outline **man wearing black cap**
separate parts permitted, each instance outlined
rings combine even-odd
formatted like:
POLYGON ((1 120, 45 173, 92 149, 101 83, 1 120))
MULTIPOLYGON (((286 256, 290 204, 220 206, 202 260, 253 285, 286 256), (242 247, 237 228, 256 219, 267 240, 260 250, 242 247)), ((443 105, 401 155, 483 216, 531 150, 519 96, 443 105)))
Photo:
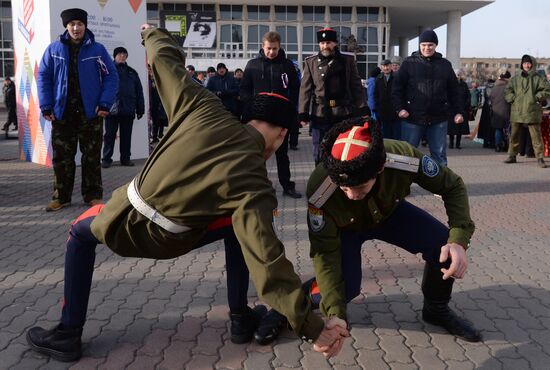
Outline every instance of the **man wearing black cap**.
POLYGON ((102 243, 121 256, 162 259, 175 258, 214 241, 232 236, 237 238, 241 248, 226 250, 229 304, 231 311, 231 340, 240 343, 250 340, 266 307, 252 309, 247 306, 248 267, 260 297, 287 317, 291 326, 300 337, 315 343, 314 349, 330 357, 338 353, 343 338, 349 334, 337 319, 324 322, 311 310, 311 304, 302 291, 300 280, 285 255, 283 246, 276 236, 272 223, 277 201, 264 163, 281 144, 296 113, 294 108, 284 96, 266 93, 257 95, 244 110, 245 125, 226 110, 220 100, 192 81, 184 67, 185 59, 183 50, 167 31, 144 25, 142 34, 152 72, 170 123, 165 138, 159 143, 135 179, 115 191, 107 204, 94 206, 84 213, 72 224, 67 245, 65 268, 64 301, 60 323, 50 330, 34 327, 27 332, 27 341, 33 349, 62 361, 73 361, 81 357, 81 340, 92 279, 96 244, 102 243), (246 275, 245 287, 233 284, 244 271, 246 275))
POLYGON ((382 73, 376 78, 374 90, 374 95, 377 117, 382 126, 384 138, 399 140, 401 139, 401 123, 394 107, 391 94, 394 77, 391 60, 387 59, 382 61, 380 68, 382 73))
POLYGON ((193 80, 197 83, 201 85, 202 85, 202 83, 197 77, 195 67, 192 65, 187 65, 186 68, 188 72, 188 73, 193 80))
POLYGON ((454 279, 462 279, 467 269, 466 251, 475 227, 470 217, 467 191, 462 179, 448 168, 442 166, 406 142, 382 139, 379 126, 371 119, 354 118, 337 124, 326 134, 321 146, 322 163, 315 168, 308 182, 307 193, 309 201, 308 212, 309 239, 311 244, 310 255, 313 259, 316 276, 304 284, 304 288, 310 295, 314 304, 319 304, 322 313, 328 317, 336 316, 343 320, 347 319, 346 304, 359 294, 362 278, 361 249, 366 241, 377 239, 400 247, 414 254, 420 253, 426 262, 422 284, 424 299, 422 316, 425 321, 442 327, 460 338, 474 342, 481 340, 480 334, 472 325, 456 315, 448 306, 451 296, 454 279), (413 183, 442 197, 448 218, 449 228, 425 211, 406 201, 413 183))
POLYGON ((511 104, 511 110, 510 117, 511 127, 510 142, 508 152, 508 157, 504 163, 516 163, 516 157, 519 150, 519 135, 523 125, 527 125, 539 167, 546 168, 544 160, 544 145, 542 139, 541 129, 542 113, 542 105, 546 104, 546 100, 550 95, 550 86, 546 80, 536 72, 536 59, 529 55, 524 55, 521 60, 521 73, 513 77, 508 84, 505 93, 505 98, 507 102, 511 104))
POLYGON ((60 40, 49 45, 44 53, 39 67, 37 83, 40 108, 45 119, 52 122, 52 145, 53 153, 52 160, 54 172, 54 190, 51 202, 46 206, 46 211, 56 211, 70 205, 73 190, 75 170, 75 157, 78 145, 82 153, 81 161, 82 167, 82 195, 86 204, 93 205, 100 203, 103 196, 101 173, 101 151, 103 124, 103 118, 107 116, 114 102, 118 86, 117 72, 112 60, 102 44, 96 42, 93 33, 87 29, 87 12, 81 9, 76 8, 64 10, 60 15, 66 31, 60 36, 60 40))
POLYGON ((366 102, 364 89, 353 56, 340 53, 337 44, 337 32, 329 27, 316 32, 320 50, 318 54, 304 59, 303 75, 301 83, 298 109, 300 122, 303 127, 311 122, 313 146, 313 154, 315 163, 319 163, 319 145, 328 129, 335 123, 354 115, 363 115, 370 114, 366 102))
POLYGON ((439 40, 434 30, 426 30, 419 36, 419 51, 415 52, 404 60, 395 78, 392 88, 392 96, 394 105, 399 117, 402 121, 401 126, 401 139, 416 147, 420 144, 421 139, 425 136, 429 144, 431 156, 441 165, 447 166, 446 144, 448 120, 450 116, 452 124, 461 124, 466 114, 455 74, 451 63, 435 50, 439 40))
POLYGON ((237 102, 237 97, 239 94, 239 86, 234 77, 227 73, 228 69, 224 63, 218 63, 216 70, 216 75, 209 78, 206 87, 209 90, 219 97, 226 108, 236 116, 238 115, 237 102))
POLYGON ((128 52, 124 47, 116 47, 113 52, 113 56, 119 78, 119 87, 115 103, 111 109, 110 114, 105 120, 105 129, 102 164, 102 168, 109 168, 112 163, 112 158, 117 131, 119 132, 120 144, 120 164, 123 166, 134 166, 134 163, 130 160, 131 152, 131 140, 133 121, 136 116, 139 121, 143 115, 145 110, 144 105, 144 98, 142 85, 137 72, 127 64, 128 52))

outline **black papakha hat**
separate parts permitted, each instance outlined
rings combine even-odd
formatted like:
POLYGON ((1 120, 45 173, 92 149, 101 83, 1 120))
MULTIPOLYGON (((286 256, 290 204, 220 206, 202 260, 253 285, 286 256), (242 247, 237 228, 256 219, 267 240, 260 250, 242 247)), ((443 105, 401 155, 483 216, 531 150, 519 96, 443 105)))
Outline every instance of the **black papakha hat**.
POLYGON ((317 41, 320 42, 325 41, 329 41, 338 42, 337 39, 337 33, 334 29, 330 28, 325 28, 318 31, 317 32, 317 41))
POLYGON ((265 121, 273 125, 285 128, 289 128, 297 122, 297 113, 296 109, 289 99, 281 95, 273 93, 262 92, 254 96, 252 100, 245 106, 242 119, 244 123, 246 123, 254 119, 265 121))
POLYGON ((327 170, 330 178, 337 186, 355 186, 363 184, 372 179, 374 179, 383 168, 386 160, 386 154, 379 124, 370 117, 357 117, 345 120, 333 126, 325 136, 320 146, 322 163, 327 170), (368 144, 361 154, 355 156, 349 160, 342 160, 333 156, 333 147, 337 139, 340 135, 353 130, 354 126, 360 127, 363 131, 367 130, 370 135, 368 144))
POLYGON ((113 52, 113 58, 115 58, 119 53, 123 53, 127 55, 128 55, 128 52, 126 48, 122 47, 116 47, 113 52))
POLYGON ((61 15, 62 22, 64 27, 67 27, 67 24, 72 21, 77 20, 81 21, 86 27, 87 29, 87 21, 88 13, 84 10, 77 8, 70 8, 72 9, 67 9, 62 11, 60 17, 61 15))
POLYGON ((437 46, 438 42, 438 37, 436 33, 432 30, 427 30, 423 32, 422 32, 420 36, 419 37, 419 43, 428 42, 435 43, 437 46))

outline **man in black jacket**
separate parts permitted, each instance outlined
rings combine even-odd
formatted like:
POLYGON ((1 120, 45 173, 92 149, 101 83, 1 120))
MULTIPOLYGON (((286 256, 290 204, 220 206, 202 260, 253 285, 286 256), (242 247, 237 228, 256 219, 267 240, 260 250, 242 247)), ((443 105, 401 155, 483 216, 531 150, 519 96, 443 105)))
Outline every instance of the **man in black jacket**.
POLYGON ((382 73, 377 78, 375 84, 374 96, 377 109, 377 116, 382 125, 382 129, 384 138, 389 139, 401 140, 401 123, 393 104, 391 94, 394 77, 391 60, 387 59, 382 61, 380 68, 382 73))
MULTIPOLYGON (((241 100, 245 105, 255 95, 262 92, 275 93, 287 97, 296 108, 297 108, 300 85, 297 72, 291 60, 287 59, 284 50, 280 48, 281 36, 276 32, 271 31, 266 33, 262 39, 262 48, 258 57, 249 61, 246 66, 240 87, 240 96, 241 100)), ((301 194, 295 191, 295 183, 291 181, 290 164, 288 154, 288 143, 289 137, 288 133, 283 143, 276 152, 276 158, 279 181, 283 189, 283 194, 293 198, 301 198, 301 194)), ((293 122, 292 125, 297 125, 299 122, 293 122)))
POLYGON ((111 109, 110 115, 105 118, 105 128, 102 163, 102 168, 109 168, 112 163, 112 158, 117 131, 119 131, 120 143, 120 164, 123 166, 134 166, 134 163, 130 161, 131 151, 131 141, 133 122, 137 114, 138 121, 142 117, 145 111, 143 89, 137 72, 127 64, 128 52, 124 47, 118 47, 114 49, 113 56, 118 74, 119 78, 119 87, 115 103, 111 109))
POLYGON ((447 165, 446 146, 447 127, 449 116, 456 125, 464 121, 464 116, 462 98, 459 92, 457 80, 451 63, 435 51, 438 41, 436 33, 432 30, 426 30, 419 37, 419 51, 415 52, 409 57, 405 59, 395 78, 392 88, 393 102, 399 117, 403 120, 401 126, 401 139, 418 148, 421 138, 425 135, 429 144, 431 157, 442 165, 447 165))

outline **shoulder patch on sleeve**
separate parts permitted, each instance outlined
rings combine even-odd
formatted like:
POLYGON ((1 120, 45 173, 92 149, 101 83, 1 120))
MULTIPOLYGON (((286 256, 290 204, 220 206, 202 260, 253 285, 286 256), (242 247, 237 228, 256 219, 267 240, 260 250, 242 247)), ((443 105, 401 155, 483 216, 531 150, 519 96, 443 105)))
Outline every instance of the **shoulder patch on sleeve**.
POLYGON ((419 158, 395 154, 393 153, 387 153, 386 162, 384 168, 392 168, 414 173, 418 172, 420 162, 419 158))
POLYGON ((334 192, 337 188, 337 185, 333 183, 331 179, 327 176, 326 178, 312 195, 309 199, 308 202, 312 205, 317 208, 321 208, 326 202, 334 192))
POLYGON ((426 155, 425 154, 422 158, 422 172, 427 176, 431 178, 435 177, 439 174, 440 168, 437 162, 430 157, 426 155))
POLYGON ((324 228, 325 224, 324 216, 322 210, 310 204, 308 206, 308 221, 310 229, 314 232, 318 232, 324 228))

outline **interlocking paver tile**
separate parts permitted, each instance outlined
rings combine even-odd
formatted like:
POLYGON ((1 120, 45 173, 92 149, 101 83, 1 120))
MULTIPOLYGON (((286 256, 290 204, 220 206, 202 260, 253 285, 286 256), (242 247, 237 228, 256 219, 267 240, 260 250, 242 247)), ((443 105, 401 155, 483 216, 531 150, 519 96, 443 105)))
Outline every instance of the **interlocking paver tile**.
MULTIPOLYGON (((469 189, 472 216, 476 222, 476 230, 468 254, 470 261, 466 277, 456 282, 451 306, 482 330, 486 342, 474 344, 452 338, 439 328, 422 322, 421 313, 423 299, 420 288, 423 266, 421 258, 379 241, 367 242, 361 252, 363 271, 361 293, 349 306, 348 315, 352 330, 340 357, 328 361, 321 355, 311 351, 311 345, 298 340, 295 334, 285 330, 280 340, 269 346, 231 344, 229 330, 224 246, 220 241, 177 259, 160 261, 118 257, 103 246, 98 247, 87 322, 84 332, 84 358, 73 364, 62 364, 30 351, 25 343, 24 330, 33 325, 51 327, 58 321, 63 293, 64 246, 70 222, 86 209, 79 195, 75 193, 73 206, 53 214, 44 214, 43 207, 50 197, 52 172, 49 168, 17 160, 17 142, 0 138, 0 158, 12 158, 0 161, 0 236, 0 368, 83 369, 202 369, 276 368, 337 369, 438 369, 444 364, 448 369, 547 369, 550 362, 550 252, 548 248, 550 209, 549 172, 537 168, 533 160, 524 160, 514 168, 501 163, 504 157, 465 140, 462 151, 449 151, 449 165, 462 176, 469 189)), ((274 159, 266 163, 279 200, 279 214, 274 223, 277 233, 285 243, 287 256, 295 265, 303 281, 314 274, 309 254, 305 199, 295 200, 282 196, 274 159)), ((303 192, 312 168, 310 137, 302 130, 299 152, 290 152, 292 174, 298 191, 303 192)), ((134 168, 114 167, 104 172, 105 199, 109 198, 113 190, 133 178, 145 161, 139 160, 134 168)), ((431 212, 443 222, 447 220, 442 202, 417 186, 413 186, 409 200, 431 212)), ((248 304, 261 303, 251 283, 248 304)), ((80 188, 80 171, 77 172, 76 190, 80 188)))

